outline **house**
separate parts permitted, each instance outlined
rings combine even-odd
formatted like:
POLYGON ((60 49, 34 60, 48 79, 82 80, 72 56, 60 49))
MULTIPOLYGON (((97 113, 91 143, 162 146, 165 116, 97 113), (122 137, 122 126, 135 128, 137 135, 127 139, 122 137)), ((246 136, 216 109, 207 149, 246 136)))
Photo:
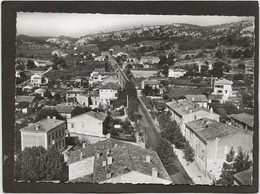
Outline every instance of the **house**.
POLYGON ((173 78, 179 78, 184 76, 187 72, 186 70, 180 69, 175 69, 171 67, 170 67, 168 71, 168 77, 173 78))
POLYGON ((91 94, 90 97, 91 104, 90 107, 93 108, 99 108, 100 106, 104 106, 106 107, 110 105, 110 100, 108 99, 100 98, 98 94, 91 94))
POLYGON ((222 98, 228 99, 228 97, 232 95, 232 86, 233 82, 226 79, 221 79, 214 82, 214 90, 212 94, 222 95, 224 97, 222 98))
POLYGON ((246 113, 242 113, 238 114, 232 114, 227 116, 230 118, 231 122, 231 124, 237 127, 250 130, 253 130, 254 122, 254 116, 246 113))
POLYGON ((90 75, 89 83, 92 84, 99 81, 103 81, 104 78, 110 76, 118 77, 117 72, 106 72, 104 68, 95 68, 91 74, 90 75))
POLYGON ((143 64, 142 65, 149 63, 147 64, 158 64, 160 62, 160 58, 156 56, 141 56, 139 63, 139 64, 143 64))
POLYGON ((106 61, 106 55, 100 55, 102 56, 98 56, 94 58, 94 61, 106 61))
POLYGON ((24 92, 28 92, 29 93, 33 91, 33 88, 36 87, 30 84, 27 85, 22 88, 23 93, 24 92))
POLYGON ((199 106, 207 108, 208 106, 208 100, 206 96, 204 95, 185 95, 185 97, 186 99, 195 103, 199 104, 199 106))
POLYGON ((109 77, 105 77, 102 82, 106 84, 109 83, 115 83, 120 85, 121 82, 119 78, 114 76, 107 76, 109 77))
POLYGON ((226 155, 232 148, 237 154, 241 149, 252 152, 253 144, 253 137, 252 133, 240 128, 225 124, 212 119, 202 118, 197 120, 192 121, 185 124, 184 135, 189 142, 191 146, 195 152, 195 161, 201 171, 208 175, 213 180, 218 178, 222 171, 223 163, 226 162, 226 155))
POLYGON ((27 104, 31 107, 34 106, 35 102, 36 104, 35 98, 37 97, 33 96, 16 96, 15 101, 15 102, 18 106, 19 103, 23 103, 24 102, 29 103, 27 104))
POLYGON ((51 118, 47 116, 47 118, 32 124, 30 124, 26 127, 20 129, 21 135, 21 150, 23 150, 27 147, 39 146, 43 146, 45 149, 49 149, 51 147, 55 147, 57 150, 62 151, 65 147, 65 138, 66 122, 61 120, 57 120, 56 117, 51 118))
POLYGON ((74 150, 70 155, 68 160, 69 176, 69 182, 80 182, 103 183, 114 183, 151 184, 171 184, 172 182, 167 172, 157 154, 155 151, 142 148, 136 145, 122 141, 110 138, 107 139, 80 149, 74 150))
POLYGON ((66 99, 73 98, 75 98, 79 95, 86 94, 86 90, 77 88, 73 88, 72 90, 67 90, 66 93, 66 99))
POLYGON ((212 107, 210 110, 206 108, 202 107, 201 107, 197 104, 192 102, 185 99, 181 99, 179 100, 178 100, 166 103, 169 109, 172 114, 171 116, 172 120, 175 120, 176 122, 180 127, 182 134, 184 134, 185 123, 189 122, 203 118, 207 118, 219 121, 219 115, 214 113, 212 107))
POLYGON ((16 70, 15 75, 16 78, 20 78, 21 76, 21 72, 16 70))
POLYGON ((40 86, 44 81, 43 79, 44 79, 42 75, 38 74, 35 74, 31 76, 31 84, 36 86, 40 86))
POLYGON ((118 90, 120 89, 120 85, 116 83, 108 83, 104 85, 99 88, 99 97, 102 99, 114 100, 117 99, 118 95, 118 90))
POLYGON ((34 60, 35 65, 38 67, 42 67, 51 66, 53 63, 51 61, 47 60, 43 60, 37 59, 38 60, 34 60))
POLYGON ((141 83, 141 87, 143 90, 146 85, 147 85, 153 88, 154 90, 155 88, 159 89, 160 83, 160 81, 158 80, 150 80, 146 79, 147 80, 143 80, 141 83))
POLYGON ((76 106, 71 105, 57 104, 57 105, 53 107, 59 114, 67 119, 71 118, 71 114, 75 107, 76 106))
POLYGON ((236 173, 233 175, 234 181, 234 185, 240 185, 238 186, 247 185, 252 185, 253 177, 252 177, 253 175, 252 170, 253 172, 252 166, 251 168, 244 170, 240 172, 236 173))
POLYGON ((146 78, 153 77, 151 76, 156 76, 158 74, 158 70, 150 69, 132 69, 131 71, 132 75, 136 78, 142 78, 140 77, 146 78))
POLYGON ((38 94, 42 97, 44 97, 44 92, 45 94, 46 90, 47 89, 41 88, 37 89, 33 92, 36 94, 38 94))
POLYGON ((92 111, 77 115, 67 120, 68 129, 70 133, 73 133, 87 135, 100 137, 104 137, 104 131, 106 126, 106 122, 107 114, 106 114, 102 112, 95 112, 92 111))
POLYGON ((76 96, 77 103, 79 103, 81 105, 85 106, 89 106, 90 104, 89 103, 90 99, 89 98, 90 96, 85 94, 81 94, 76 96))

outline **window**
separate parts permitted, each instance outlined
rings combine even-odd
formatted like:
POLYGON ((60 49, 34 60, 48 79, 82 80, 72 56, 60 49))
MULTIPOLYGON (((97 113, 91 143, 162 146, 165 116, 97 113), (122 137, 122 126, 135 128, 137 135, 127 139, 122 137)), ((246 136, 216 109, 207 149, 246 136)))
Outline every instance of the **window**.
POLYGON ((73 123, 70 124, 72 129, 73 127, 74 129, 74 124, 73 123))
POLYGON ((59 138, 61 135, 61 129, 59 129, 59 138))
POLYGON ((48 135, 48 145, 52 144, 51 143, 51 135, 48 135))
POLYGON ((55 138, 58 138, 58 131, 55 131, 55 138))
POLYGON ((52 133, 52 140, 54 140, 54 133, 52 133))
POLYGON ((198 119, 197 118, 196 114, 195 116, 194 114, 194 120, 198 119))
POLYGON ((228 92, 226 89, 225 91, 226 95, 228 92))

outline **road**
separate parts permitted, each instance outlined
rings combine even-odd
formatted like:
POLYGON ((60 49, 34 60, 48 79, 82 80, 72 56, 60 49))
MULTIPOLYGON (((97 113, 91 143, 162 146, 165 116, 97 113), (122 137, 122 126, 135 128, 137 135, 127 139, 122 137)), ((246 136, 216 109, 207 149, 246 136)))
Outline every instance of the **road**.
MULTIPOLYGON (((155 124, 152 118, 147 109, 143 107, 144 105, 139 97, 138 97, 140 104, 138 108, 139 113, 142 115, 141 121, 140 119, 139 124, 145 134, 146 142, 148 145, 150 149, 155 150, 156 145, 158 141, 158 138, 160 138, 160 130, 155 124)), ((174 184, 193 184, 193 180, 189 177, 187 173, 178 159, 176 159, 173 164, 166 168, 166 169, 172 180, 174 184)))
MULTIPOLYGON (((155 150, 156 146, 157 143, 160 136, 160 130, 155 124, 150 114, 146 108, 139 96, 137 97, 140 103, 138 107, 138 111, 142 116, 141 121, 140 119, 139 124, 145 135, 146 146, 147 146, 147 144, 150 149, 155 150)), ((193 184, 193 182, 187 173, 178 159, 176 159, 173 164, 166 168, 166 169, 172 180, 173 184, 193 184)), ((115 60, 111 55, 109 52, 105 52, 106 56, 107 54, 110 62, 114 69, 118 69, 120 74, 121 74, 120 79, 124 79, 125 82, 130 80, 128 80, 128 79, 115 60)))

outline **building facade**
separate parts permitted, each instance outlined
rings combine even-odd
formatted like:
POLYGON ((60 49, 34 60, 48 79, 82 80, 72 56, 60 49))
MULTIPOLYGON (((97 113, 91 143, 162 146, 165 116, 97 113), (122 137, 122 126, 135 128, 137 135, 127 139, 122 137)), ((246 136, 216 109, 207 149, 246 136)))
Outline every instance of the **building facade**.
POLYGON ((46 149, 50 149, 48 148, 53 147, 56 149, 62 152, 65 148, 65 138, 66 122, 64 121, 58 120, 54 117, 55 118, 51 118, 47 117, 49 118, 44 119, 33 124, 29 124, 27 127, 20 129, 21 135, 21 150, 23 150, 27 147, 39 146, 43 146, 46 149))

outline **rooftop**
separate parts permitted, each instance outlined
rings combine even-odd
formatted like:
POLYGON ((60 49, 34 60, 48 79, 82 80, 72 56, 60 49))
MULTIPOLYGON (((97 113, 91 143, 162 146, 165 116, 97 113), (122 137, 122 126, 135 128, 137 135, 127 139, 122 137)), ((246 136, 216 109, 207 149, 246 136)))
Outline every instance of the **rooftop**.
POLYGON ((67 95, 69 93, 83 93, 86 91, 84 89, 74 88, 72 90, 68 90, 66 91, 67 95))
POLYGON ((18 103, 25 102, 32 103, 35 98, 35 96, 18 96, 15 98, 15 102, 18 103))
POLYGON ((234 178, 236 182, 240 185, 252 185, 252 168, 245 170, 237 173, 233 175, 234 178))
POLYGON ((106 113, 100 112, 98 112, 90 111, 79 115, 77 115, 71 118, 72 119, 80 116, 87 115, 88 115, 97 119, 101 121, 104 121, 106 119, 107 115, 106 113))
POLYGON ((168 68, 175 71, 173 72, 187 72, 187 70, 181 69, 174 69, 174 67, 172 67, 168 68))
POLYGON ((200 102, 207 102, 208 101, 206 96, 204 95, 185 95, 186 99, 191 101, 200 102))
POLYGON ((92 71, 95 72, 104 72, 105 70, 105 68, 96 68, 92 71))
POLYGON ((53 107, 58 111, 56 112, 63 113, 70 113, 74 110, 74 106, 72 105, 67 105, 59 104, 53 107))
POLYGON ((177 100, 170 102, 166 103, 168 106, 170 108, 176 112, 180 115, 182 116, 188 114, 192 112, 195 112, 201 110, 208 112, 210 112, 210 110, 203 107, 200 107, 198 104, 194 103, 191 101, 184 99, 179 99, 181 100, 177 100))
POLYGON ((214 85, 215 84, 226 85, 232 85, 233 83, 233 82, 226 79, 222 79, 215 81, 214 85))
POLYGON ((158 80, 143 80, 144 85, 156 85, 160 84, 160 81, 158 80))
POLYGON ((116 83, 110 82, 108 83, 107 83, 104 85, 100 86, 99 90, 100 89, 107 89, 118 90, 120 87, 120 85, 116 83))
MULTIPOLYGON (((112 178, 118 176, 125 174, 129 172, 134 171, 150 176, 152 176, 152 168, 157 166, 158 172, 158 177, 164 179, 171 181, 169 176, 161 162, 156 152, 151 150, 145 149, 135 145, 118 140, 110 138, 103 141, 90 145, 85 148, 81 149, 83 156, 83 158, 87 158, 95 156, 99 148, 100 158, 95 158, 93 178, 93 182, 102 182, 108 179, 106 175, 108 171, 112 173, 112 178), (108 154, 113 158, 111 165, 102 166, 102 161, 106 160, 108 154), (146 155, 150 155, 150 162, 146 162, 146 155), (108 149, 109 153, 107 153, 108 149)), ((76 150, 71 153, 68 163, 69 164, 79 161, 80 157, 80 150, 76 150)), ((86 177, 89 179, 89 176, 86 177)))
POLYGON ((246 113, 242 113, 238 114, 234 114, 228 115, 228 117, 233 118, 241 122, 242 122, 251 127, 253 127, 254 123, 254 116, 246 113))
POLYGON ((47 132, 59 126, 60 126, 60 125, 65 123, 65 121, 64 121, 50 118, 46 118, 33 124, 29 125, 28 126, 21 129, 19 130, 22 132, 47 132), (37 131, 37 126, 39 127, 37 131))
POLYGON ((246 132, 242 129, 229 125, 210 119, 206 118, 201 118, 203 119, 200 119, 186 123, 186 125, 201 137, 205 140, 208 141, 214 140, 216 138, 220 138, 226 136, 232 135, 238 133, 244 133, 246 132))

